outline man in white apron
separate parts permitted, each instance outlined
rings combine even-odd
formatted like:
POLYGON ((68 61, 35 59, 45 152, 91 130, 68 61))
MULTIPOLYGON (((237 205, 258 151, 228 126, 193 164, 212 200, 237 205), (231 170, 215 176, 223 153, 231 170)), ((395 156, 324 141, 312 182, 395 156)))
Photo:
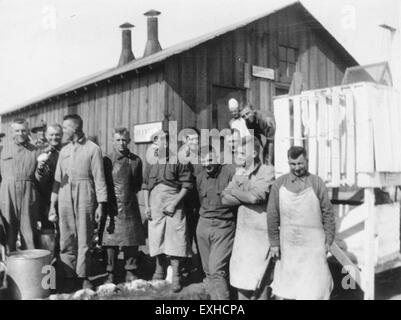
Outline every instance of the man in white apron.
POLYGON ((308 173, 306 151, 303 147, 291 147, 288 153, 289 166, 291 172, 282 176, 274 183, 270 194, 267 213, 268 217, 269 238, 271 247, 271 254, 273 258, 277 259, 272 287, 274 295, 281 299, 318 300, 329 299, 333 284, 332 278, 326 258, 327 253, 334 240, 335 232, 335 219, 331 203, 323 180, 317 176, 308 173))
POLYGON ((183 204, 183 199, 187 195, 188 191, 193 189, 194 179, 189 165, 182 164, 178 162, 170 164, 167 156, 168 144, 167 146, 168 137, 166 133, 162 132, 157 136, 156 163, 148 164, 145 170, 142 188, 144 191, 144 198, 146 214, 148 218, 149 253, 151 257, 156 257, 156 268, 152 279, 157 280, 165 279, 166 273, 166 256, 170 257, 170 262, 173 272, 172 288, 174 292, 180 291, 182 287, 180 266, 182 258, 192 257, 192 253, 190 245, 186 215, 183 204))
POLYGON ((259 140, 251 136, 243 138, 242 145, 239 149, 237 158, 238 162, 242 167, 238 168, 231 182, 222 194, 222 205, 239 206, 238 210, 237 223, 233 248, 230 264, 230 284, 234 287, 238 289, 238 299, 243 300, 253 298, 257 298, 261 300, 267 299, 267 285, 262 288, 258 288, 258 284, 265 274, 266 268, 266 264, 269 248, 266 211, 267 201, 270 188, 274 178, 274 170, 272 166, 263 165, 259 157, 261 146, 259 140), (262 293, 257 297, 253 296, 256 290, 262 293))

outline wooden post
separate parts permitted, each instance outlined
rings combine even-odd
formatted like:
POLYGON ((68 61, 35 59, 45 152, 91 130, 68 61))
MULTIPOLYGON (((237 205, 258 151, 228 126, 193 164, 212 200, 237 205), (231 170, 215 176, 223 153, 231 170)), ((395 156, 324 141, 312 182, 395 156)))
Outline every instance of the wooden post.
POLYGON ((375 204, 374 189, 372 188, 364 188, 365 204, 367 212, 366 216, 364 234, 365 232, 364 255, 364 265, 362 271, 362 280, 364 295, 364 300, 374 300, 375 294, 375 265, 376 261, 375 252, 375 225, 374 202, 375 204))

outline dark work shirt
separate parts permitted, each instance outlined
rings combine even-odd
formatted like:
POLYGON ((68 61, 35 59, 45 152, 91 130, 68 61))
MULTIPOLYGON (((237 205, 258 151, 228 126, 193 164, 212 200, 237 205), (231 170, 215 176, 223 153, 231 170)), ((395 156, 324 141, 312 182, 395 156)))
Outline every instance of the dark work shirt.
POLYGON ((263 117, 263 116, 260 112, 256 111, 255 112, 255 122, 251 124, 247 124, 248 129, 253 130, 254 130, 254 136, 261 140, 261 136, 263 136, 268 139, 272 139, 274 137, 275 131, 275 123, 274 116, 270 113, 268 117, 263 117))
POLYGON ((234 219, 236 210, 235 208, 221 204, 221 194, 229 184, 235 174, 235 167, 232 165, 222 165, 214 176, 209 176, 205 169, 197 176, 197 187, 200 203, 199 215, 205 218, 212 218, 229 220, 234 219))
POLYGON ((151 191, 154 187, 160 183, 179 189, 184 188, 191 190, 193 189, 194 182, 194 178, 192 174, 190 165, 178 163, 174 164, 166 163, 168 164, 161 164, 157 163, 155 164, 148 164, 145 170, 143 180, 142 189, 151 191))
POLYGON ((335 218, 331 202, 329 199, 326 187, 323 181, 319 176, 308 173, 302 177, 297 177, 291 173, 288 173, 278 178, 273 185, 270 194, 267 210, 269 239, 272 246, 279 246, 280 242, 279 236, 280 216, 279 193, 280 188, 284 186, 289 191, 295 193, 299 193, 308 188, 311 187, 315 193, 320 203, 323 227, 326 237, 326 243, 331 244, 333 243, 335 235, 335 218))
POLYGON ((55 173, 61 147, 53 147, 49 146, 45 149, 42 149, 41 151, 49 154, 49 157, 45 164, 42 168, 37 168, 36 176, 38 181, 38 190, 46 204, 47 203, 50 203, 52 190, 53 186, 55 173))

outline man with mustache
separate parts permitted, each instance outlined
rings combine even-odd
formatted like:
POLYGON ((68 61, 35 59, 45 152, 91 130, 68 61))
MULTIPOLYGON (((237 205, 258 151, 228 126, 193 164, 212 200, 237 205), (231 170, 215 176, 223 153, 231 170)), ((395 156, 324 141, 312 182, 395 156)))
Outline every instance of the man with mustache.
POLYGON ((37 228, 39 219, 38 204, 39 197, 36 185, 35 174, 39 152, 37 148, 29 142, 29 132, 28 125, 25 119, 15 119, 11 125, 12 135, 13 141, 2 149, 0 164, 2 180, 0 190, 0 205, 5 224, 8 248, 11 252, 17 250, 18 237, 22 249, 34 249, 37 235, 37 228))
POLYGON ((321 178, 308 172, 306 151, 303 147, 296 146, 289 148, 288 157, 290 172, 278 178, 272 187, 268 205, 268 230, 271 247, 271 256, 277 259, 272 287, 274 295, 283 299, 318 300, 329 299, 333 284, 332 277, 329 270, 326 256, 329 249, 334 240, 335 232, 335 217, 325 184, 321 178))

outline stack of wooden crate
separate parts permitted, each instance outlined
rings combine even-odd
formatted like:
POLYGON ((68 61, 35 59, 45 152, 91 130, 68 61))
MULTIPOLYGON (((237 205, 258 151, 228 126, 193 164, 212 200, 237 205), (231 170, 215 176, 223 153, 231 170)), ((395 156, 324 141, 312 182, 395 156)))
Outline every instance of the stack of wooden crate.
POLYGON ((277 125, 275 152, 276 175, 280 176, 288 171, 287 151, 290 146, 295 145, 304 146, 308 149, 309 171, 314 174, 318 174, 330 187, 349 186, 357 185, 361 187, 380 186, 388 185, 387 180, 393 185, 401 184, 401 145, 399 141, 401 136, 401 113, 399 93, 394 88, 366 82, 303 92, 299 95, 277 97, 274 101, 274 109, 277 125))
POLYGON ((331 252, 346 269, 356 270, 355 279, 364 292, 365 299, 374 299, 374 274, 400 264, 400 204, 396 203, 377 206, 375 203, 374 188, 401 186, 401 117, 400 94, 394 88, 367 82, 303 92, 297 96, 277 96, 274 101, 274 110, 277 126, 275 141, 275 168, 277 177, 289 171, 287 155, 287 150, 293 145, 306 147, 309 161, 309 171, 320 176, 325 181, 327 186, 341 191, 344 187, 364 188, 364 201, 362 205, 352 208, 346 203, 334 207, 337 213, 337 230, 336 241, 331 248, 331 252))
MULTIPOLYGON (((400 208, 399 203, 382 205, 375 206, 375 214, 376 222, 374 228, 375 236, 375 248, 373 258, 375 265, 379 267, 385 266, 386 263, 393 261, 399 257, 400 247, 400 208)), ((349 206, 343 211, 340 205, 335 205, 334 208, 337 218, 337 227, 336 240, 339 246, 346 252, 353 263, 361 267, 365 264, 364 246, 365 242, 365 236, 363 232, 366 216, 366 206, 363 204, 359 206, 349 206)))

